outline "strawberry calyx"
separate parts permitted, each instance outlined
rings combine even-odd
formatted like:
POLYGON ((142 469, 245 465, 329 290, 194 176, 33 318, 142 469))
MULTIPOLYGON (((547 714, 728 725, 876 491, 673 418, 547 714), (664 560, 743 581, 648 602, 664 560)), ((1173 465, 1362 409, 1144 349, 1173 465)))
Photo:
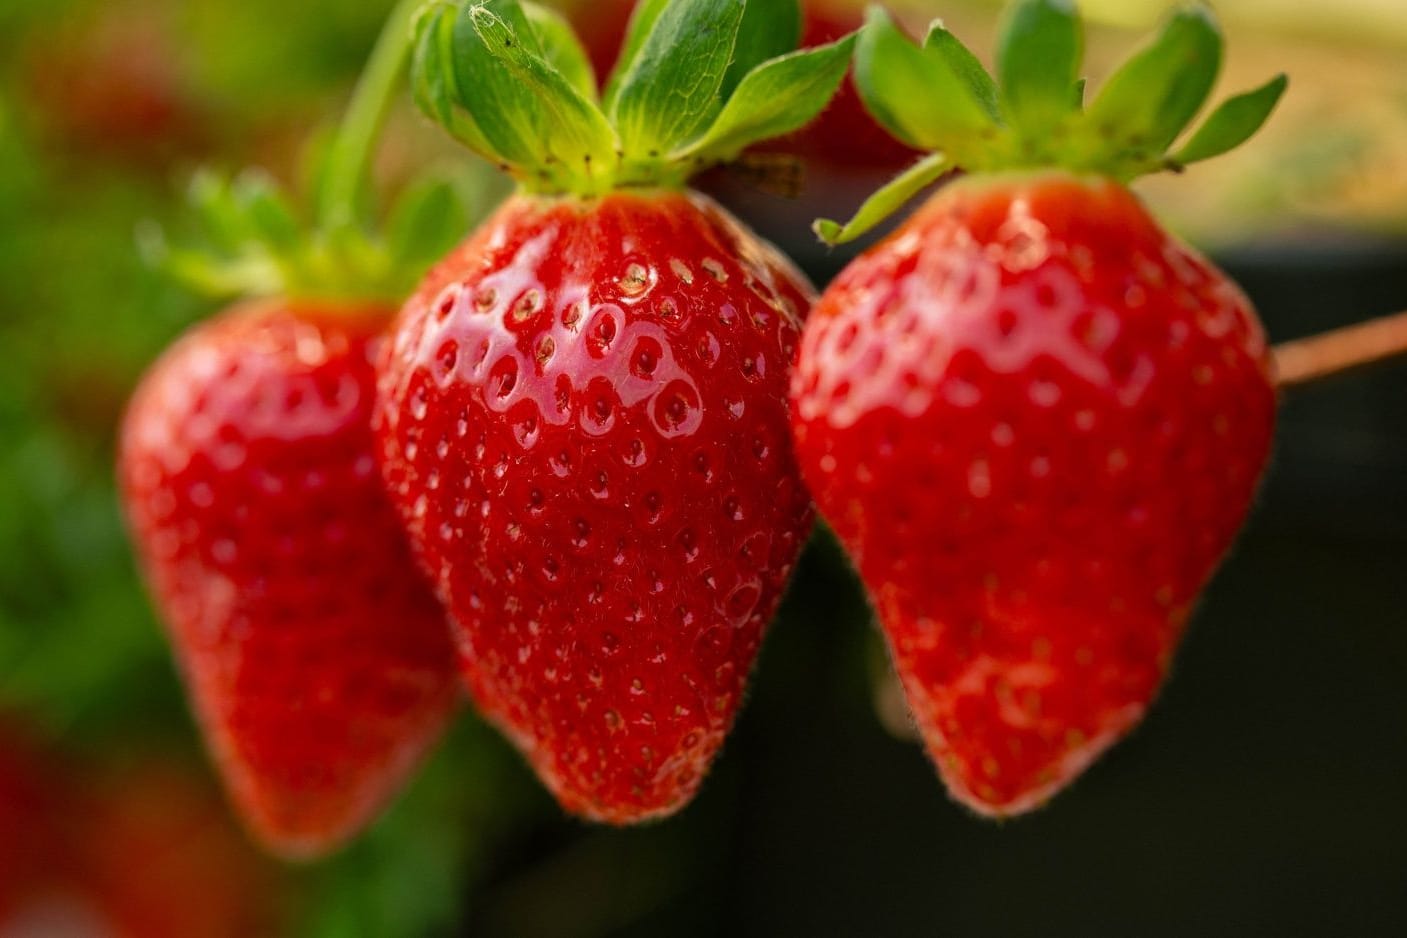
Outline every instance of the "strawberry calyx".
POLYGON ((138 228, 139 244, 148 260, 201 293, 213 296, 278 296, 333 306, 398 303, 439 256, 461 237, 469 222, 468 197, 461 180, 427 177, 408 186, 378 223, 369 184, 369 165, 394 94, 405 75, 410 56, 413 20, 421 0, 401 0, 388 18, 338 129, 310 150, 306 206, 300 206, 270 174, 256 167, 231 175, 207 169, 195 173, 186 196, 196 228, 191 238, 176 244, 153 222, 138 228))
POLYGON ((1111 178, 1124 184, 1149 173, 1173 171, 1222 154, 1244 143, 1263 125, 1288 85, 1283 73, 1254 89, 1223 100, 1190 135, 1186 133, 1210 95, 1222 65, 1223 37, 1212 11, 1200 1, 1175 9, 1152 40, 1128 58, 1087 102, 1085 78, 1080 77, 1084 43, 1082 25, 1073 0, 1016 0, 1008 9, 999 38, 994 75, 937 19, 920 45, 912 42, 882 9, 872 8, 856 43, 855 81, 867 110, 898 139, 931 153, 873 195, 846 225, 824 219, 816 221, 815 232, 831 245, 854 239, 884 219, 925 186, 956 170, 972 173, 1056 169, 1111 178))
POLYGON ((749 145, 794 131, 815 117, 835 93, 849 66, 854 37, 796 52, 801 17, 796 0, 641 0, 632 17, 616 67, 600 93, 587 54, 565 19, 544 7, 516 0, 432 0, 417 21, 413 87, 422 109, 470 149, 503 168, 529 193, 594 197, 619 189, 678 188, 707 166, 736 159, 749 145))

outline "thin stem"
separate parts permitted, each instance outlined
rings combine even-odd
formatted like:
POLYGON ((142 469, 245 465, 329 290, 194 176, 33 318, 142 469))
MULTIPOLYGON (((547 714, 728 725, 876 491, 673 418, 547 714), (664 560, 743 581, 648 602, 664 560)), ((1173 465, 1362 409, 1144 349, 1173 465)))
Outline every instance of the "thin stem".
POLYGON ((1273 351, 1278 383, 1281 388, 1295 387, 1340 372, 1396 357, 1407 356, 1407 311, 1334 330, 1322 334, 1277 345, 1273 351))
POLYGON ((414 16, 424 0, 399 0, 389 15, 355 90, 332 145, 321 206, 321 226, 328 234, 346 230, 357 225, 357 201, 369 169, 373 150, 396 88, 410 57, 414 16))

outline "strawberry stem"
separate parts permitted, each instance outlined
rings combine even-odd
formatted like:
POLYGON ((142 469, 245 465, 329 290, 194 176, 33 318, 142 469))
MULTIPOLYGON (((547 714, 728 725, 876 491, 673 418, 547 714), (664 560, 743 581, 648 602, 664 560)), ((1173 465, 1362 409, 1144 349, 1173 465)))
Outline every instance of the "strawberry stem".
POLYGON ((367 65, 359 80, 331 147, 319 220, 324 233, 332 237, 358 226, 360 200, 370 168, 373 152, 392 99, 410 57, 413 36, 412 25, 422 0, 400 0, 393 9, 382 29, 367 65))
POLYGON ((1295 387, 1353 369, 1407 355, 1407 310, 1388 316, 1344 327, 1314 336, 1278 344, 1273 351, 1278 386, 1282 388, 1295 387))

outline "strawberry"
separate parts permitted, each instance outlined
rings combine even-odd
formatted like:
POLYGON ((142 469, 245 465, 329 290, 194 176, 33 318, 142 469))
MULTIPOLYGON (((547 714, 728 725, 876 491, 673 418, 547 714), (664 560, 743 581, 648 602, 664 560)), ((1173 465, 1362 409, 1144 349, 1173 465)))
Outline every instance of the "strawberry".
POLYGON ((689 172, 736 154, 760 136, 792 130, 819 110, 846 70, 850 41, 768 60, 776 50, 738 38, 745 17, 760 29, 796 11, 783 2, 642 4, 604 101, 599 99, 583 51, 560 19, 514 2, 448 4, 421 20, 415 83, 425 108, 470 146, 514 172, 522 187, 481 230, 439 265, 403 309, 383 371, 377 418, 383 473, 415 549, 455 622, 462 671, 475 704, 522 752, 565 809, 593 820, 622 824, 670 814, 692 798, 738 711, 748 673, 812 519, 790 450, 785 376, 813 290, 791 265, 713 202, 682 187, 689 172), (731 59, 741 74, 731 90, 723 81, 731 59))
POLYGON ((1224 273, 1161 229, 1125 183, 1142 172, 1185 165, 1240 144, 1261 124, 1285 85, 1283 78, 1224 104, 1181 149, 1165 153, 1207 96, 1220 58, 1220 36, 1208 13, 1195 7, 1175 14, 1159 38, 1113 77, 1086 110, 1076 80, 1079 23, 1067 3, 1021 0, 1010 13, 998 62, 1000 87, 940 24, 917 49, 881 14, 874 15, 857 45, 857 80, 871 110, 905 139, 947 155, 929 157, 864 207, 851 225, 817 224, 823 237, 851 238, 925 184, 957 165, 970 175, 941 190, 893 235, 852 263, 825 292, 806 328, 791 389, 796 452, 818 507, 852 557, 874 603, 915 721, 953 797, 981 814, 1012 816, 1042 804, 1138 722, 1163 681, 1192 607, 1245 517, 1269 453, 1276 401, 1265 337, 1250 303, 1224 273))
POLYGON ((157 244, 167 265, 201 283, 270 295, 235 307, 190 331, 158 360, 134 394, 122 429, 119 462, 121 490, 135 545, 157 608, 169 629, 197 716, 232 799, 251 829, 268 847, 292 858, 323 855, 359 831, 402 783, 449 720, 458 698, 452 647, 442 612, 412 559, 375 467, 370 419, 375 382, 372 360, 399 298, 458 226, 441 187, 415 191, 397 214, 399 237, 382 241, 363 231, 353 210, 380 109, 408 57, 410 2, 392 20, 317 187, 322 199, 317 229, 303 236, 280 192, 260 176, 246 176, 233 187, 207 175, 193 191, 224 258, 157 244))
POLYGON ((155 599, 171 630, 201 723, 236 803, 261 837, 290 854, 316 851, 362 825, 399 784, 444 725, 455 699, 450 647, 442 613, 417 573, 375 472, 369 419, 375 384, 370 354, 390 315, 382 308, 348 311, 272 300, 238 307, 196 328, 161 356, 133 397, 122 432, 121 473, 123 496, 155 599))

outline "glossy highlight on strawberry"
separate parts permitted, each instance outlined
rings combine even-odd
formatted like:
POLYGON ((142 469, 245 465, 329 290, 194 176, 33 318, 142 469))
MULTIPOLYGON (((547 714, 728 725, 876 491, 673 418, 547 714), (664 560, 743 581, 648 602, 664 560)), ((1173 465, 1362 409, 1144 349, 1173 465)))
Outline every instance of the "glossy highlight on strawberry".
POLYGON ((784 259, 701 195, 684 193, 614 194, 595 200, 516 196, 431 274, 403 312, 383 374, 377 420, 385 478, 417 552, 455 620, 462 669, 475 703, 517 744, 565 808, 593 819, 622 824, 671 813, 694 794, 740 705, 746 678, 810 524, 810 507, 790 453, 785 378, 812 289, 784 259))
POLYGON ((1127 189, 1107 180, 1047 173, 977 178, 947 187, 889 239, 854 262, 825 293, 808 324, 793 385, 797 454, 819 507, 851 554, 876 606, 915 719, 952 795, 981 813, 1017 814, 1041 804, 1140 719, 1164 678, 1193 604, 1246 515, 1270 449, 1275 403, 1264 334, 1241 291, 1196 252, 1166 235, 1127 189))
POLYGON ((389 314, 381 307, 347 310, 274 300, 243 304, 190 332, 166 352, 145 378, 131 402, 122 433, 119 472, 124 503, 153 598, 168 625, 197 715, 233 799, 260 840, 288 856, 307 856, 329 851, 359 829, 402 783, 453 713, 457 696, 451 645, 442 613, 412 561, 376 471, 369 421, 375 382, 371 358, 389 314))

